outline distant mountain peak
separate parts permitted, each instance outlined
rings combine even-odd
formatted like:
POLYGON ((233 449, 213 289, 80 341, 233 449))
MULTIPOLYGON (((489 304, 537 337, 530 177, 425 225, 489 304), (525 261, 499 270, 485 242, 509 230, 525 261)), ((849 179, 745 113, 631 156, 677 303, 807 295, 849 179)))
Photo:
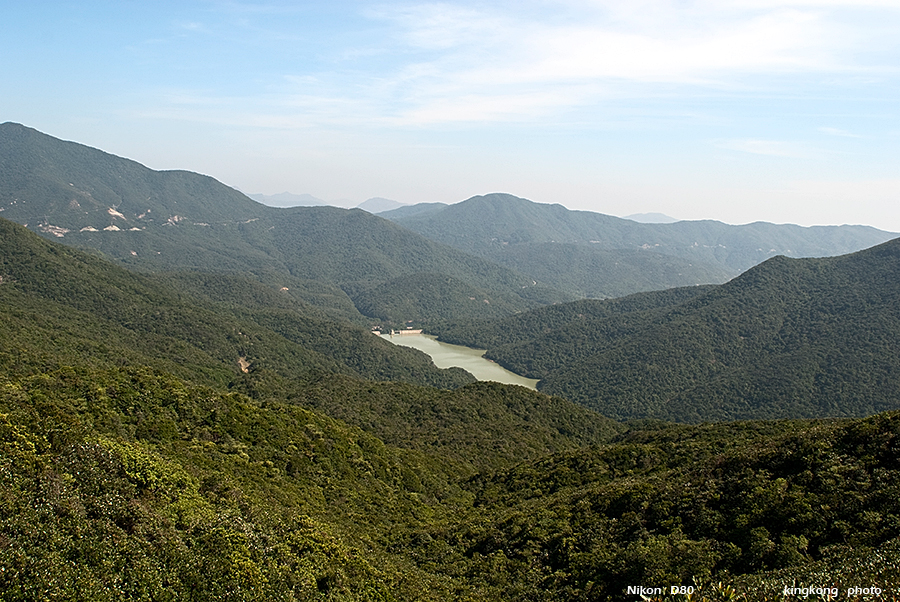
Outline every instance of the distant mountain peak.
POLYGON ((673 223, 681 220, 671 217, 662 213, 654 212, 650 212, 648 213, 639 213, 628 215, 623 218, 626 219, 641 223, 673 223))
POLYGON ((372 197, 361 203, 356 207, 374 214, 392 210, 406 206, 406 204, 390 199, 379 197, 372 197))
POLYGON ((327 206, 331 204, 329 202, 309 194, 295 194, 287 192, 284 192, 273 195, 258 194, 248 194, 249 197, 263 204, 274 207, 287 208, 301 206, 327 206))

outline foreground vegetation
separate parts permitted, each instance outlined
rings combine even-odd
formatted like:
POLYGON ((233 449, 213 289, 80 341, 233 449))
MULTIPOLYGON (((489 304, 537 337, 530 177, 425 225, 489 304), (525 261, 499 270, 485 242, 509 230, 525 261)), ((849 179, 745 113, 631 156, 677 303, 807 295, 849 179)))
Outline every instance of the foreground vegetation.
POLYGON ((900 555, 900 413, 884 414, 863 420, 737 423, 694 427, 659 424, 633 428, 605 443, 584 447, 558 440, 567 449, 546 456, 538 439, 521 453, 535 459, 516 464, 501 450, 449 445, 456 454, 443 453, 425 432, 411 432, 393 444, 292 401, 262 400, 194 385, 149 369, 64 369, 3 380, 0 386, 0 555, 5 600, 84 599, 511 600, 626 600, 625 587, 724 582, 747 599, 768 599, 789 583, 896 587, 900 555))

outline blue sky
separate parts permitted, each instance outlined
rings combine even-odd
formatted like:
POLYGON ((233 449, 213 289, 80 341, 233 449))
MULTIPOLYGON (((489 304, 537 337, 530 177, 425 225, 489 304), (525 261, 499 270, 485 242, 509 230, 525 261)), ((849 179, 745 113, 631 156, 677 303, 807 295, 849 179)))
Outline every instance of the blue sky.
POLYGON ((349 206, 376 195, 404 202, 456 202, 476 194, 503 191, 534 200, 617 215, 659 211, 683 219, 716 219, 732 223, 865 224, 900 232, 900 0, 845 1, 839 0, 632 1, 580 0, 493 2, 37 2, 5 2, 0 29, 0 121, 13 121, 133 159, 156 169, 185 169, 205 173, 246 192, 309 194, 349 206))

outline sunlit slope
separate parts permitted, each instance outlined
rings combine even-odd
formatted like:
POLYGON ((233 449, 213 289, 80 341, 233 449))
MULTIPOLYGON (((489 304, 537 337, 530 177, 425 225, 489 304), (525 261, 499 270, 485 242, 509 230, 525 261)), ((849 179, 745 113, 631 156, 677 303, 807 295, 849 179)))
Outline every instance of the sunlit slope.
POLYGON ((581 446, 606 442, 626 427, 582 406, 521 387, 491 382, 479 382, 452 390, 430 389, 402 383, 373 383, 328 375, 293 383, 269 380, 266 374, 250 373, 237 380, 233 389, 243 391, 257 399, 287 399, 364 429, 390 444, 423 452, 452 461, 472 472, 487 471, 516 464, 521 461, 581 446))
MULTIPOLYGON (((454 457, 442 455, 437 436, 448 423, 409 429, 397 423, 405 450, 299 404, 296 399, 258 398, 191 385, 171 376, 143 368, 105 369, 66 368, 22 377, 0 377, 0 534, 8 544, 0 548, 7 599, 104 597, 112 586, 119 597, 224 599, 236 592, 252 592, 252 599, 413 600, 475 599, 497 601, 521 598, 550 602, 569 599, 620 600, 626 583, 733 583, 752 600, 772 599, 786 581, 807 580, 826 570, 832 578, 888 588, 898 579, 897 414, 832 422, 782 421, 695 426, 654 425, 630 431, 607 443, 579 448, 558 438, 559 453, 541 456, 541 435, 520 427, 508 433, 524 462, 508 466, 507 450, 452 444, 454 457), (473 476, 472 464, 485 467, 473 476)), ((466 402, 451 404, 443 419, 465 420, 466 402)), ((490 390, 475 388, 463 395, 491 400, 490 390)), ((336 381, 313 396, 342 385, 336 381)), ((364 388, 351 394, 364 399, 364 388)))

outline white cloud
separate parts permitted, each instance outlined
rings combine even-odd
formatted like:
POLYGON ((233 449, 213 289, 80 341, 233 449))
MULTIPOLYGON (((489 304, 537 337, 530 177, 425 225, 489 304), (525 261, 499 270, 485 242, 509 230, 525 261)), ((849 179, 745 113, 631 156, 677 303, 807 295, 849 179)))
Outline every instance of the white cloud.
POLYGON ((486 40, 499 31, 505 32, 510 21, 506 16, 464 6, 445 3, 433 3, 399 7, 381 7, 380 9, 367 11, 368 15, 375 19, 392 22, 401 28, 400 34, 407 44, 416 48, 430 50, 443 50, 458 47, 465 44, 484 45, 486 40))
POLYGON ((472 95, 432 101, 405 114, 400 121, 418 123, 488 121, 509 121, 527 119, 546 113, 557 107, 570 105, 572 97, 560 92, 538 92, 502 95, 472 95))
POLYGON ((841 129, 829 127, 819 127, 818 131, 832 136, 852 138, 862 138, 862 136, 841 129))
POLYGON ((823 153, 817 149, 811 148, 800 142, 756 139, 735 139, 718 141, 713 144, 719 148, 755 154, 779 157, 804 159, 802 158, 812 158, 823 153))
POLYGON ((206 27, 203 23, 197 22, 176 22, 174 26, 178 29, 189 31, 207 31, 206 27))

